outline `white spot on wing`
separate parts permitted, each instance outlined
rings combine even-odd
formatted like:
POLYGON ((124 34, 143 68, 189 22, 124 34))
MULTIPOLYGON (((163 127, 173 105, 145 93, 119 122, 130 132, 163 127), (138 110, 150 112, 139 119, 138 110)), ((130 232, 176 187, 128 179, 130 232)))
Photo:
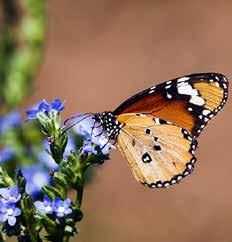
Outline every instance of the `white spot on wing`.
POLYGON ((167 187, 170 185, 169 183, 165 183, 164 186, 167 187))
POLYGON ((190 77, 182 77, 178 79, 178 82, 182 82, 186 81, 190 79, 190 77))
POLYGON ((182 83, 177 87, 177 89, 179 94, 182 94, 191 96, 190 100, 189 102, 196 105, 201 106, 203 106, 205 103, 204 99, 198 95, 198 91, 191 86, 190 84, 182 83))
POLYGON ((168 93, 167 94, 167 98, 170 99, 172 98, 172 95, 168 93))
POLYGON ((190 100, 190 103, 192 103, 199 106, 203 106, 205 103, 204 99, 198 96, 192 96, 190 100))
POLYGON ((177 89, 178 87, 178 93, 181 94, 192 95, 196 95, 198 94, 197 90, 193 89, 191 85, 186 83, 179 83, 177 89))
POLYGON ((211 113, 210 110, 205 109, 205 110, 202 111, 202 114, 206 116, 210 113, 211 113))
POLYGON ((160 122, 159 118, 155 118, 155 122, 156 124, 160 124, 160 122))

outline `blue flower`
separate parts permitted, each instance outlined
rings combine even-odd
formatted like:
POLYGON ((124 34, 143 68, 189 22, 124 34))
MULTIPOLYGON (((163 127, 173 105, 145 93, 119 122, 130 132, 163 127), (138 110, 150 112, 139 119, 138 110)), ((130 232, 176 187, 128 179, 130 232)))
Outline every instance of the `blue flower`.
POLYGON ((49 184, 51 179, 46 169, 40 165, 37 165, 33 166, 22 167, 22 171, 27 181, 26 186, 26 192, 31 195, 33 199, 36 199, 40 194, 41 196, 41 188, 45 185, 49 184))
POLYGON ((99 122, 96 122, 93 115, 90 116, 81 121, 80 120, 83 119, 83 115, 81 118, 81 116, 77 119, 75 119, 76 122, 80 121, 80 122, 76 124, 73 128, 74 132, 79 135, 84 137, 85 141, 88 143, 84 142, 82 150, 86 151, 85 150, 95 154, 97 153, 92 148, 91 150, 89 146, 93 146, 92 147, 96 146, 100 147, 101 151, 104 155, 108 154, 110 149, 116 147, 109 143, 109 142, 105 135, 103 131, 102 126, 99 122))
POLYGON ((4 163, 11 159, 14 153, 12 149, 10 148, 4 148, 0 150, 0 164, 3 163, 4 163))
POLYGON ((19 112, 17 111, 13 111, 9 113, 4 116, 1 116, 0 119, 0 134, 1 134, 5 133, 8 129, 13 128, 15 128, 19 126, 21 122, 21 117, 19 112))
POLYGON ((1 199, 0 198, 1 202, 8 203, 17 203, 21 198, 21 193, 20 195, 19 190, 17 186, 15 184, 14 186, 5 188, 0 188, 0 194, 2 198, 1 199))
POLYGON ((49 114, 52 112, 56 112, 58 113, 64 109, 64 105, 61 101, 60 99, 54 99, 50 104, 45 100, 43 100, 36 105, 36 106, 32 108, 27 110, 26 113, 28 117, 28 120, 32 120, 37 118, 37 116, 39 113, 43 113, 47 116, 49 117, 49 114))
POLYGON ((81 150, 81 153, 86 155, 90 153, 92 153, 96 155, 97 154, 97 150, 95 149, 91 143, 92 142, 86 141, 83 143, 83 146, 81 150))
POLYGON ((50 106, 51 110, 56 110, 58 112, 62 111, 64 109, 64 105, 61 101, 60 99, 55 99, 51 102, 50 106))
POLYGON ((70 207, 71 203, 71 199, 61 200, 62 199, 58 197, 57 196, 53 202, 53 210, 56 214, 57 217, 63 217, 70 214, 71 212, 72 214, 72 209, 70 207))
POLYGON ((10 203, 12 202, 4 203, 1 199, 0 201, 0 220, 1 222, 5 222, 7 221, 10 226, 14 226, 16 222, 16 217, 21 215, 21 209, 17 207, 16 207, 15 203, 10 203))
POLYGON ((8 221, 8 223, 10 226, 14 226, 16 222, 16 217, 20 215, 21 215, 21 209, 20 209, 16 207, 16 203, 21 199, 21 195, 17 186, 11 186, 13 187, 1 188, 0 189, 0 196, 1 194, 0 203, 0 220, 1 222, 5 222, 8 221))
POLYGON ((46 195, 44 196, 44 200, 43 202, 39 201, 36 201, 34 204, 38 212, 45 215, 46 214, 51 214, 55 213, 57 217, 64 217, 72 213, 72 209, 70 208, 71 202, 71 200, 69 199, 62 200, 61 198, 57 197, 53 201, 46 195))
POLYGON ((52 200, 46 195, 44 196, 44 200, 43 202, 39 201, 36 201, 34 204, 38 212, 45 215, 46 214, 51 214, 53 213, 53 209, 52 200))

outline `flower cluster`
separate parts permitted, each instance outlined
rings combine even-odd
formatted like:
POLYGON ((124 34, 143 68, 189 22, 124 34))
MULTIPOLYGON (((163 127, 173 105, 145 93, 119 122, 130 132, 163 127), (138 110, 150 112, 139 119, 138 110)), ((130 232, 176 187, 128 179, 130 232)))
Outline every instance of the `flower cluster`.
POLYGON ((7 221, 10 226, 14 226, 16 223, 16 217, 20 216, 21 214, 21 209, 17 207, 17 204, 21 198, 21 195, 17 186, 14 186, 6 188, 1 188, 0 191, 1 198, 0 199, 0 220, 1 222, 5 222, 7 221))
POLYGON ((57 197, 52 201, 47 195, 44 196, 44 200, 43 202, 39 201, 36 201, 34 204, 38 212, 43 215, 55 214, 57 217, 62 218, 60 217, 65 217, 70 214, 72 213, 72 209, 70 208, 71 204, 71 200, 69 199, 62 200, 61 198, 57 197))
POLYGON ((64 106, 60 99, 55 99, 49 104, 46 100, 42 100, 42 101, 38 103, 38 105, 26 111, 28 118, 28 120, 32 120, 37 118, 39 114, 45 114, 48 118, 52 112, 58 113, 64 109, 64 106))
MULTIPOLYGON (((56 134, 59 129, 60 131, 60 119, 59 115, 62 110, 64 109, 64 104, 62 103, 60 99, 55 99, 50 103, 48 103, 45 99, 40 102, 34 107, 26 111, 27 117, 27 121, 36 120, 40 127, 42 131, 42 132, 48 136, 52 137, 56 134)), ((65 144, 66 140, 64 140, 65 144)))
MULTIPOLYGON (((99 151, 104 155, 108 154, 110 149, 115 147, 110 143, 108 139, 104 134, 103 130, 100 124, 95 120, 93 115, 89 115, 83 114, 84 115, 79 115, 74 119, 76 124, 73 128, 74 133, 83 137, 84 141, 81 148, 81 152, 86 155, 90 153, 97 155, 99 151)), ((37 119, 41 125, 45 127, 45 133, 53 133, 48 131, 50 128, 46 127, 49 120, 53 119, 53 124, 57 122, 56 116, 64 109, 64 105, 60 99, 55 99, 49 104, 46 100, 42 100, 37 106, 26 111, 29 120, 37 119)), ((49 163, 53 166, 53 168, 57 169, 57 166, 52 162, 49 163)))
POLYGON ((4 164, 0 171, 0 185, 5 188, 0 188, 0 223, 3 223, 2 232, 10 236, 14 235, 18 237, 18 241, 25 241, 26 236, 30 241, 39 241, 41 228, 44 228, 47 234, 47 238, 53 241, 60 240, 59 236, 74 236, 77 232, 76 227, 76 223, 82 220, 83 215, 81 209, 84 185, 86 184, 85 177, 85 172, 90 165, 97 163, 101 164, 105 160, 109 158, 108 154, 110 149, 114 148, 105 134, 101 124, 96 121, 94 115, 88 114, 81 114, 69 119, 74 122, 61 124, 60 112, 64 109, 64 104, 58 98, 49 103, 44 99, 36 106, 27 111, 27 121, 35 121, 35 125, 20 125, 21 121, 17 113, 13 112, 3 117, 0 117, 0 134, 3 138, 0 141, 0 164, 4 164), (73 189, 76 193, 76 198, 73 202, 64 195, 68 193, 69 189, 73 189), (11 178, 15 168, 19 168, 16 174, 16 179, 11 178), (23 158, 21 163, 16 163, 19 159, 23 158), (6 172, 3 170, 10 168, 6 172), (11 173, 9 177, 8 171, 11 173))

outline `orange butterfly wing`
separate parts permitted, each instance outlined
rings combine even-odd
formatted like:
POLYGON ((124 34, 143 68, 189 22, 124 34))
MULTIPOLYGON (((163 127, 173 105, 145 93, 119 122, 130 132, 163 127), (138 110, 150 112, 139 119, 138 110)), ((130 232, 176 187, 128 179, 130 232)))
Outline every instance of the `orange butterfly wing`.
POLYGON ((228 94, 228 83, 227 79, 224 75, 215 73, 201 73, 197 74, 194 74, 174 79, 150 88, 132 97, 123 103, 113 112, 115 115, 119 115, 129 113, 136 113, 149 114, 171 122, 172 123, 185 129, 195 138, 197 138, 210 119, 211 119, 219 112, 226 102, 228 94))
POLYGON ((117 143, 120 150, 127 160, 137 181, 151 188, 164 188, 179 182, 184 177, 190 174, 193 171, 195 160, 194 152, 197 147, 197 141, 192 139, 186 130, 170 123, 150 115, 132 114, 119 115, 119 121, 124 124, 117 138, 117 143))

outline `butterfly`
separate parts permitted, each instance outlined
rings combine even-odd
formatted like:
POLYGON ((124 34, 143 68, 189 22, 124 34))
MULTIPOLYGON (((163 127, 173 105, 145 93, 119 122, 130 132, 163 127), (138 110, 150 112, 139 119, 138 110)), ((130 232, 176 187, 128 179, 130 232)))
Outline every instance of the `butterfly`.
POLYGON ((151 188, 165 188, 177 183, 185 177, 192 173, 196 160, 194 153, 197 147, 197 139, 202 131, 210 120, 220 111, 226 102, 228 94, 228 80, 224 75, 216 73, 199 73, 180 77, 149 88, 133 96, 124 102, 112 112, 105 112, 93 114, 95 121, 100 123, 109 140, 113 140, 127 160, 136 180, 145 185, 151 188))

